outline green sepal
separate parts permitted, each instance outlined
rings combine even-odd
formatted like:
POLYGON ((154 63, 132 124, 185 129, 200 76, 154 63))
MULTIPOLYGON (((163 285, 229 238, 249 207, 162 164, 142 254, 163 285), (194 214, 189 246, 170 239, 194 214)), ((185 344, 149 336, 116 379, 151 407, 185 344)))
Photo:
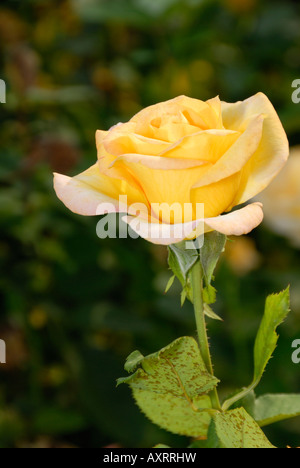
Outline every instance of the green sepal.
POLYGON ((207 305, 214 304, 216 301, 216 295, 217 291, 216 290, 213 286, 209 284, 203 290, 203 300, 207 305))
POLYGON ((204 303, 204 312, 206 316, 214 320, 223 321, 223 319, 212 310, 210 306, 206 303, 204 303))
MULTIPOLYGON (((188 273, 199 258, 199 254, 197 249, 185 249, 185 241, 180 243, 171 245, 168 246, 168 263, 170 268, 181 283, 183 289, 183 293, 181 296, 181 304, 183 304, 186 298, 192 301, 192 290, 188 273)), ((171 287, 173 280, 170 286, 169 286, 170 280, 167 286, 171 287)))
POLYGON ((204 239, 204 243, 200 251, 200 259, 202 266, 205 283, 207 288, 210 286, 213 279, 213 274, 216 267, 218 261, 221 255, 224 251, 227 238, 226 236, 215 231, 205 234, 204 239))
POLYGON ((168 282, 165 289, 165 293, 167 293, 169 291, 173 284, 175 279, 175 275, 172 275, 168 281, 168 282))

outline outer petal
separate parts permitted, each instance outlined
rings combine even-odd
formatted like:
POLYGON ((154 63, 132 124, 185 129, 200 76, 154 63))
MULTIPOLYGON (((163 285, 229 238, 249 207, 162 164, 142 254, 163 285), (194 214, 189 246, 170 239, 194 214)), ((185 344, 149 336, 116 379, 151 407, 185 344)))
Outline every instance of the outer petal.
POLYGON ((188 237, 201 225, 199 235, 204 232, 204 220, 193 221, 182 224, 177 224, 155 223, 157 222, 150 223, 139 217, 127 216, 123 216, 122 218, 131 228, 134 231, 141 237, 149 241, 154 244, 163 245, 168 245, 180 242, 188 237))
POLYGON ((267 97, 263 93, 259 93, 242 102, 238 102, 234 104, 222 103, 222 114, 225 127, 235 130, 242 130, 245 125, 254 114, 261 113, 265 116, 261 141, 256 151, 243 169, 243 180, 241 184, 241 189, 235 201, 236 204, 243 203, 257 194, 265 188, 277 174, 281 169, 287 160, 289 153, 289 146, 285 131, 273 106, 267 97))
POLYGON ((144 195, 128 185, 125 181, 121 181, 117 179, 112 179, 102 174, 97 163, 82 173, 72 178, 61 174, 54 173, 54 188, 59 199, 72 211, 78 214, 89 216, 102 214, 110 212, 127 212, 127 206, 123 204, 119 206, 119 195, 127 196, 128 205, 135 203, 140 203, 145 205, 145 211, 148 211, 149 205, 144 195))
POLYGON ((255 228, 262 222, 263 218, 263 212, 261 203, 252 203, 240 209, 225 215, 220 216, 215 218, 209 218, 205 219, 206 230, 215 230, 222 233, 226 235, 235 235, 237 236, 247 234, 255 228))
POLYGON ((262 222, 263 218, 262 203, 253 203, 231 213, 213 218, 206 218, 182 224, 172 225, 161 223, 150 223, 141 218, 126 216, 122 218, 139 236, 155 244, 168 245, 176 243, 191 237, 195 231, 197 236, 211 230, 215 230, 226 235, 235 235, 237 236, 249 233, 262 222))

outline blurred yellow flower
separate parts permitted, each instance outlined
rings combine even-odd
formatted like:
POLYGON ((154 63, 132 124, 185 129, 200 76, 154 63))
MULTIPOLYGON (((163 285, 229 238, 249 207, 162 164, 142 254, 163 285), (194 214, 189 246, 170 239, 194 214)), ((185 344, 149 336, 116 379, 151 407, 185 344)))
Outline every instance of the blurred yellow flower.
POLYGON ((227 8, 237 13, 247 13, 251 11, 255 8, 257 4, 257 0, 223 0, 223 2, 227 8))
POLYGON ((256 248, 254 241, 248 237, 238 237, 233 239, 233 241, 227 243, 225 253, 226 258, 232 269, 240 276, 244 275, 255 269, 259 266, 261 259, 260 255, 256 248))
POLYGON ((33 328, 38 329, 45 328, 43 327, 47 324, 48 318, 47 314, 45 310, 39 307, 37 307, 30 311, 29 316, 29 322, 33 328))
POLYGON ((146 108, 133 117, 129 122, 116 125, 108 131, 97 131, 96 135, 98 154, 98 162, 82 174, 72 178, 56 173, 54 184, 57 195, 70 210, 83 215, 106 214, 108 202, 112 207, 112 211, 126 211, 140 220, 138 234, 152 242, 170 244, 194 234, 201 220, 205 230, 216 230, 227 235, 241 235, 249 232, 261 222, 263 217, 261 204, 255 203, 226 215, 220 215, 245 202, 263 190, 278 173, 288 158, 289 149, 286 135, 276 112, 267 97, 261 92, 246 100, 232 104, 223 102, 217 97, 205 102, 183 96, 146 108), (172 234, 162 242, 160 238, 149 235, 149 216, 153 224, 164 226, 188 226, 189 233, 184 229, 184 237, 178 238, 172 234), (188 204, 192 209, 183 219, 182 210, 175 210, 170 218, 170 209, 174 204, 183 208, 188 204), (204 217, 200 220, 196 209, 199 204, 204 204, 204 217), (126 195, 127 199, 125 207, 118 202, 119 197, 126 195), (136 212, 129 209, 133 204, 145 207, 136 212))
POLYGON ((291 241, 293 245, 300 247, 300 159, 300 146, 292 148, 289 162, 281 173, 269 187, 259 196, 259 200, 264 203, 265 220, 266 224, 277 233, 286 237, 291 241))

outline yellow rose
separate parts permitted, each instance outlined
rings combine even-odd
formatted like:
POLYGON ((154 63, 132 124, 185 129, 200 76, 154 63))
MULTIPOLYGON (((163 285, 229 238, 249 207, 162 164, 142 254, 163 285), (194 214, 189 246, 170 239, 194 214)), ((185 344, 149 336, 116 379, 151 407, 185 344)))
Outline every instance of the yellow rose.
POLYGON ((300 146, 291 149, 291 154, 289 162, 278 177, 259 197, 264 202, 265 220, 267 225, 277 233, 287 237, 296 247, 300 247, 300 158, 300 146))
MULTIPOLYGON (((263 190, 278 173, 288 158, 289 149, 286 135, 276 112, 267 97, 262 92, 244 101, 233 104, 222 102, 217 97, 205 102, 183 96, 146 108, 133 117, 129 122, 116 125, 108 131, 97 131, 96 138, 98 153, 98 161, 86 171, 72 178, 56 173, 54 184, 57 195, 69 209, 78 214, 86 215, 105 214, 108 206, 112 206, 111 211, 124 211, 137 217, 139 221, 137 232, 143 237, 155 243, 170 244, 181 240, 194 233, 199 223, 204 221, 204 230, 216 230, 228 235, 241 235, 249 232, 261 222, 263 217, 261 204, 254 203, 228 214, 222 215, 248 200, 263 190), (159 230, 171 225, 178 226, 183 223, 186 228, 184 237, 173 233, 163 239, 149 235, 150 214, 152 223, 159 230), (204 219, 197 217, 197 205, 204 203, 204 219), (170 208, 174 204, 179 205, 183 210, 175 210, 170 219, 170 208), (118 201, 120 195, 127 196, 126 206, 118 201), (189 204, 192 208, 183 218, 184 207, 189 204), (140 210, 130 208, 133 204, 141 206, 140 210)), ((125 219, 131 223, 132 215, 125 219)))

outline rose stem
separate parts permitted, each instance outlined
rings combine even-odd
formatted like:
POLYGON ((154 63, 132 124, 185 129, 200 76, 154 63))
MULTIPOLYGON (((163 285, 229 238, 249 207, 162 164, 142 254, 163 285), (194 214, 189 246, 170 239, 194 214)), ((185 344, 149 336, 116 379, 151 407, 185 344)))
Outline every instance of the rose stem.
MULTIPOLYGON (((207 332, 206 327, 202 293, 203 285, 203 277, 201 264, 199 260, 194 264, 191 270, 191 277, 193 296, 193 301, 197 331, 199 343, 200 351, 202 358, 207 369, 210 374, 213 375, 213 369, 209 347, 207 332)), ((216 388, 210 394, 213 409, 221 410, 220 402, 216 388)))

